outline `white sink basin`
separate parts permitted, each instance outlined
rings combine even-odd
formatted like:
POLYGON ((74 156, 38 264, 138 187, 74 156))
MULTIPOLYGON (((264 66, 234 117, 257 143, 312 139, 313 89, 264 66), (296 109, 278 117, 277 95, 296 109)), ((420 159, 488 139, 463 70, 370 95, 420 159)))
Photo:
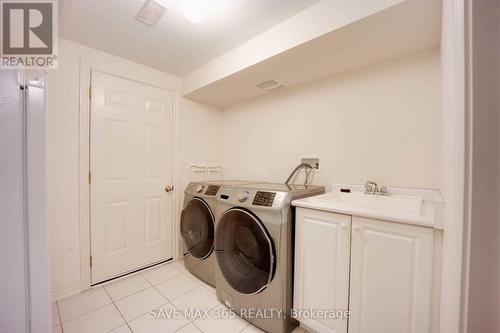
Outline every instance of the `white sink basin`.
POLYGON ((423 201, 423 197, 400 195, 375 195, 360 193, 351 193, 331 192, 315 198, 320 201, 336 202, 355 207, 378 210, 410 213, 418 215, 422 209, 423 201))
POLYGON ((363 185, 355 184, 351 185, 347 184, 332 184, 332 192, 320 195, 294 200, 291 205, 299 207, 373 219, 390 221, 436 228, 442 229, 442 219, 444 203, 439 190, 418 189, 395 187, 387 187, 388 195, 379 195, 365 194, 363 185))

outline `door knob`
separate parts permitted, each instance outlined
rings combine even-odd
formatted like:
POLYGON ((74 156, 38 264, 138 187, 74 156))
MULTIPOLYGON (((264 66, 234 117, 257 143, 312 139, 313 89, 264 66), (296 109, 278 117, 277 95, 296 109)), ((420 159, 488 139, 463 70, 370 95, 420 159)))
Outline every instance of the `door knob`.
POLYGON ((174 187, 170 185, 168 185, 163 189, 167 192, 172 192, 174 189, 174 187))

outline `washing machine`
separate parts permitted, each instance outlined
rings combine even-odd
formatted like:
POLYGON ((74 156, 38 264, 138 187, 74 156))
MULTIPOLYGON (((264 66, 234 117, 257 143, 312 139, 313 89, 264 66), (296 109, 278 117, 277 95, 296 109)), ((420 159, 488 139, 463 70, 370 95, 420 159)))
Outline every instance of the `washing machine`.
POLYGON ((223 186, 217 197, 215 240, 215 254, 217 263, 215 270, 216 292, 219 299, 243 318, 265 331, 275 333, 289 332, 297 325, 297 321, 291 318, 293 290, 293 250, 294 228, 294 209, 291 205, 292 200, 321 194, 325 192, 324 186, 273 184, 266 183, 235 186, 223 186))
POLYGON ((215 213, 218 193, 223 185, 229 185, 236 186, 253 183, 249 181, 219 181, 217 182, 193 182, 188 185, 185 191, 184 204, 181 216, 180 228, 181 236, 181 246, 184 256, 184 264, 187 270, 204 282, 215 287, 214 269, 215 261, 213 254, 214 243, 215 213))

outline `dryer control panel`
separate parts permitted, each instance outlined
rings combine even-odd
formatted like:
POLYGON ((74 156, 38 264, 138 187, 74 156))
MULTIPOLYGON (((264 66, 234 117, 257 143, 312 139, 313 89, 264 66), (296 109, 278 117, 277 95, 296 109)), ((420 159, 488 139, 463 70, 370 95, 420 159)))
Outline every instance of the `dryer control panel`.
POLYGON ((252 204, 257 206, 261 206, 272 207, 273 205, 274 200, 276 196, 276 192, 271 192, 257 191, 254 197, 252 204))

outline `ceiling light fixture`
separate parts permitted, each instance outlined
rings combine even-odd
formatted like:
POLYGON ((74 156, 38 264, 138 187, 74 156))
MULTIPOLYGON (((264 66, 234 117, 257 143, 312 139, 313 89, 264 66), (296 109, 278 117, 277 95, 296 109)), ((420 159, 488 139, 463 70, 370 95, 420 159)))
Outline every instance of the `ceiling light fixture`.
POLYGON ((198 23, 202 21, 206 17, 208 9, 208 2, 210 1, 204 0, 181 0, 180 4, 183 15, 190 21, 194 23, 198 23))

